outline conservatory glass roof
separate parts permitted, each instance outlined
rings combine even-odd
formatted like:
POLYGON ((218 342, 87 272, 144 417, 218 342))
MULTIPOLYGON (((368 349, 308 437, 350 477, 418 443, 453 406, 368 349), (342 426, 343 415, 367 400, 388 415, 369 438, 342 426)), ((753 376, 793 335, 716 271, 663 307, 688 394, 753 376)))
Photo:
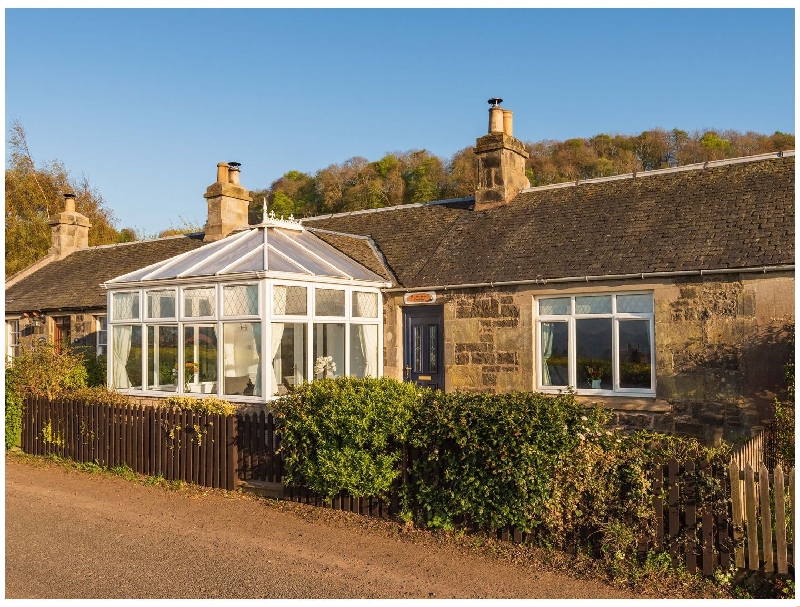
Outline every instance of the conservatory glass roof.
POLYGON ((237 232, 221 240, 110 280, 106 284, 114 284, 166 280, 196 277, 233 275, 249 273, 293 274, 295 278, 328 277, 342 279, 386 283, 385 279, 372 272, 304 229, 299 223, 275 220, 237 232))

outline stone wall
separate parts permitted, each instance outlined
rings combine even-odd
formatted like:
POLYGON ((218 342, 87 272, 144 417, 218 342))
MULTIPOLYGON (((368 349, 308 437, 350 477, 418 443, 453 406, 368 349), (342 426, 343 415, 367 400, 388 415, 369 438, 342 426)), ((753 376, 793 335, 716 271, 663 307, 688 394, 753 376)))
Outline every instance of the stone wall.
MULTIPOLYGON (((537 384, 535 373, 534 298, 540 296, 626 291, 653 291, 655 304, 656 398, 600 397, 579 397, 588 405, 598 401, 613 412, 615 425, 629 429, 645 429, 694 436, 709 444, 746 438, 772 417, 772 400, 785 394, 783 366, 788 357, 787 326, 794 323, 794 275, 790 272, 765 274, 747 273, 658 280, 439 291, 436 298, 444 301, 445 389, 478 392, 500 392, 534 390, 537 384)), ((402 296, 390 294, 385 301, 384 359, 386 376, 402 378, 402 296)))
POLYGON ((447 389, 482 392, 506 392, 514 390, 531 390, 533 386, 532 333, 532 299, 511 289, 496 289, 484 291, 459 291, 447 293, 449 298, 444 309, 445 369, 445 385, 447 389))

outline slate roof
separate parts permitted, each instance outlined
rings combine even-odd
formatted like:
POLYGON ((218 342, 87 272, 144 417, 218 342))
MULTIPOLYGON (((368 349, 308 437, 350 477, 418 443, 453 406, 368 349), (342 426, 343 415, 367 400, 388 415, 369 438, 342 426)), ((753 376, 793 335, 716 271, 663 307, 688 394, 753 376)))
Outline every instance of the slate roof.
POLYGON ((367 236, 358 236, 322 230, 312 229, 308 230, 319 238, 360 264, 388 281, 396 284, 396 278, 387 266, 384 258, 371 238, 367 236))
POLYGON ((642 273, 751 268, 794 264, 794 153, 782 157, 775 154, 583 182, 526 189, 507 205, 475 213, 471 200, 400 206, 375 211, 315 217, 302 220, 306 227, 370 236, 383 254, 398 286, 407 288, 556 278, 616 276, 642 273))
POLYGON ((19 313, 27 311, 76 310, 91 308, 106 308, 106 292, 100 284, 117 276, 203 246, 202 233, 167 238, 93 247, 78 250, 61 260, 52 262, 7 289, 5 293, 5 313, 19 313))

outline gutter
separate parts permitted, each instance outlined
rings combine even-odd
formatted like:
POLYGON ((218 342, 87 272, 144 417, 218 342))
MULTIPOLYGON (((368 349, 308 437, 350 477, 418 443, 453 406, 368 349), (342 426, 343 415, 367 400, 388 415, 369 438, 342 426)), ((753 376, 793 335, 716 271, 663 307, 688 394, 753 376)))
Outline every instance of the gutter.
POLYGON ((723 274, 780 272, 794 271, 794 264, 779 266, 765 266, 754 268, 739 268, 681 271, 648 272, 628 274, 566 277, 547 279, 542 278, 511 281, 497 281, 478 283, 471 283, 413 287, 398 287, 383 289, 384 293, 399 292, 435 291, 442 290, 509 286, 538 285, 617 280, 624 280, 689 276, 701 276, 723 274))

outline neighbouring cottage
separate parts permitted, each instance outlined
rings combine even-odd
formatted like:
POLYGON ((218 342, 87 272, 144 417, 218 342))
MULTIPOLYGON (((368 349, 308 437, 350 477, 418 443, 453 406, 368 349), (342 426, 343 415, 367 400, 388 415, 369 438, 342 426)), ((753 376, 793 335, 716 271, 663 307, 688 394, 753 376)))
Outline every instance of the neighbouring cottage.
MULTIPOLYGON (((441 389, 498 392, 528 390, 555 393, 572 387, 586 404, 598 402, 614 411, 616 424, 698 436, 711 443, 747 434, 770 417, 772 400, 783 389, 783 365, 788 354, 787 327, 794 322, 794 151, 533 188, 524 175, 526 148, 512 135, 512 113, 491 100, 488 134, 477 140, 478 187, 474 197, 284 221, 268 218, 260 225, 246 226, 249 194, 239 183, 238 163, 219 163, 217 181, 207 189, 208 219, 203 244, 197 235, 175 239, 187 248, 89 279, 108 290, 109 385, 144 398, 177 394, 215 394, 242 404, 262 403, 299 382, 330 375, 385 375, 441 389)), ((7 289, 7 325, 43 309, 20 295, 36 291, 34 280, 58 293, 60 276, 79 277, 82 264, 131 244, 80 249, 31 273, 7 289), (46 269, 74 259, 71 275, 46 269)), ((67 310, 77 291, 49 302, 47 312, 67 310)), ((87 310, 101 314, 106 310, 96 298, 87 310)))

